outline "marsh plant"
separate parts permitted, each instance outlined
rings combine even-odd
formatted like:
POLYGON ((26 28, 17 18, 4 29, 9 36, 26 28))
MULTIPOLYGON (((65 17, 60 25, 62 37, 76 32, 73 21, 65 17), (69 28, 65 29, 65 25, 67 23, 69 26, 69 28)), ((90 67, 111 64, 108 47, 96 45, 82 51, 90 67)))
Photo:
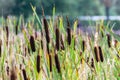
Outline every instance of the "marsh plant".
POLYGON ((69 18, 67 17, 63 19, 63 17, 59 15, 56 19, 55 16, 55 11, 53 8, 53 16, 49 19, 45 19, 47 18, 43 15, 40 19, 38 16, 36 12, 34 7, 32 7, 34 13, 33 18, 29 20, 26 22, 24 22, 24 18, 22 16, 18 19, 14 17, 12 19, 8 17, 5 21, 3 18, 3 22, 1 27, 0 25, 0 79, 3 80, 110 80, 119 80, 120 78, 120 36, 116 35, 113 31, 113 30, 109 28, 109 23, 108 25, 104 25, 104 21, 95 22, 100 24, 98 25, 94 25, 96 30, 92 32, 94 33, 89 34, 86 32, 83 33, 82 30, 81 30, 77 28, 78 22, 78 20, 74 20, 73 25, 70 25, 69 18))

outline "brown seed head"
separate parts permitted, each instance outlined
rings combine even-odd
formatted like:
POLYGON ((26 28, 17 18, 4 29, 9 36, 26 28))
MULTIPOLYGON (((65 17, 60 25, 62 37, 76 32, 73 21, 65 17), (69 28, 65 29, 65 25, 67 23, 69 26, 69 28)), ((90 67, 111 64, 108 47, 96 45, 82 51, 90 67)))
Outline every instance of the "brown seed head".
POLYGON ((59 55, 55 54, 55 62, 58 73, 61 73, 60 67, 60 63, 58 57, 58 56, 59 55))
POLYGON ((24 80, 28 80, 27 77, 25 68, 24 70, 23 68, 22 72, 24 80))
POLYGON ((99 62, 100 61, 99 50, 97 46, 95 46, 94 49, 95 57, 97 62, 99 62))
POLYGON ((67 28, 67 39, 69 46, 71 43, 71 29, 69 28, 67 28))
POLYGON ((37 60, 36 65, 38 74, 40 71, 40 55, 38 53, 37 58, 37 60))
POLYGON ((111 45, 111 35, 109 34, 107 34, 107 40, 108 46, 110 49, 111 45))
POLYGON ((49 28, 46 18, 44 16, 43 21, 45 31, 46 35, 45 33, 46 37, 47 45, 50 41, 49 30, 48 28, 49 28))
POLYGON ((59 49, 60 44, 59 41, 59 37, 60 33, 59 35, 59 29, 57 27, 55 32, 56 34, 56 49, 59 50, 60 48, 59 49))
POLYGON ((9 30, 7 25, 6 28, 5 26, 6 32, 7 39, 8 41, 9 34, 9 30))
POLYGON ((49 54, 49 60, 50 72, 52 72, 52 61, 51 54, 49 54))
POLYGON ((101 62, 105 61, 104 60, 102 50, 100 46, 99 47, 99 53, 101 62))
POLYGON ((30 45, 33 52, 37 51, 36 50, 35 48, 35 44, 34 37, 33 36, 30 36, 30 45))
POLYGON ((82 44, 82 49, 84 53, 85 47, 85 41, 83 39, 82 44))

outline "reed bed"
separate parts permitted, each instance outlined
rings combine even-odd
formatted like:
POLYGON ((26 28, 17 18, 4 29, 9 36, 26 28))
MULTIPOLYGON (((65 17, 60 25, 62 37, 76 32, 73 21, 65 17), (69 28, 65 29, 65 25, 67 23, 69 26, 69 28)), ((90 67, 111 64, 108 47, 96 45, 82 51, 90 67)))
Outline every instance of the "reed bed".
POLYGON ((78 22, 77 20, 73 21, 73 25, 70 25, 69 18, 63 19, 63 16, 58 16, 55 20, 52 16, 48 21, 44 15, 42 18, 38 18, 38 17, 33 7, 34 14, 32 20, 27 21, 29 22, 24 22, 24 18, 22 16, 18 19, 13 17, 12 19, 8 17, 7 20, 3 20, 3 23, 0 27, 0 78, 2 80, 119 80, 120 78, 120 36, 116 35, 108 26, 110 25, 104 25, 102 21, 98 22, 101 24, 95 26, 96 29, 92 34, 84 33, 79 29, 77 28, 78 22), (37 20, 39 22, 34 22, 37 20), (7 24, 4 23, 7 22, 7 24))

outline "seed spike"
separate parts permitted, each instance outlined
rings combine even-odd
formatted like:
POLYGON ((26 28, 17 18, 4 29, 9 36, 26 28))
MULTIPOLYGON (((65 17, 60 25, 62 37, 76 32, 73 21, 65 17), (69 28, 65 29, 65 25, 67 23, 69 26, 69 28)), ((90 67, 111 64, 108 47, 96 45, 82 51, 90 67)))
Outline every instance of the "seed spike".
POLYGON ((40 55, 38 53, 37 58, 37 63, 36 64, 38 74, 40 71, 40 55))
POLYGON ((17 36, 18 33, 18 23, 15 27, 15 32, 17 36))
POLYGON ((7 39, 8 41, 9 33, 9 29, 7 25, 6 28, 5 26, 6 32, 7 39))
POLYGON ((107 34, 107 40, 108 46, 110 49, 111 45, 111 35, 109 34, 107 34))
POLYGON ((49 54, 49 60, 50 72, 52 72, 52 61, 51 54, 49 54))
POLYGON ((104 60, 102 50, 100 46, 99 47, 99 53, 101 62, 105 61, 104 60))
POLYGON ((43 21, 45 33, 47 44, 49 44, 50 40, 49 31, 48 27, 49 28, 46 18, 44 16, 43 21))
POLYGON ((67 39, 69 46, 71 43, 71 29, 69 28, 67 28, 67 39))
POLYGON ((85 50, 85 41, 83 39, 82 44, 82 49, 84 53, 85 50))
POLYGON ((98 47, 96 45, 94 48, 95 57, 97 62, 101 61, 100 60, 98 47))
POLYGON ((58 73, 61 73, 60 67, 60 63, 58 57, 58 56, 55 52, 55 62, 58 73))
POLYGON ((56 35, 56 49, 59 50, 59 45, 60 47, 59 40, 59 30, 60 29, 56 28, 56 33, 55 31, 56 35))
POLYGON ((36 50, 35 48, 35 44, 34 37, 33 36, 30 36, 30 45, 33 52, 37 51, 36 50))
POLYGON ((22 72, 24 80, 28 80, 27 77, 26 70, 24 69, 23 68, 22 72))

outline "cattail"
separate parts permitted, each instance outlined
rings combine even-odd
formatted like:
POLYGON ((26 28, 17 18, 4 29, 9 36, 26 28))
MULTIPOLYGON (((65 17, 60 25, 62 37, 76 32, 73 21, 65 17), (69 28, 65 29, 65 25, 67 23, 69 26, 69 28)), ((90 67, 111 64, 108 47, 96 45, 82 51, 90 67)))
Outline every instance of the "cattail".
POLYGON ((82 44, 82 49, 84 53, 85 47, 85 41, 83 39, 82 44))
POLYGON ((49 48, 49 44, 45 44, 47 45, 47 53, 50 54, 49 48))
POLYGON ((108 46, 110 49, 111 45, 111 38, 110 34, 107 34, 107 40, 108 46))
POLYGON ((7 46, 8 44, 9 32, 8 26, 5 27, 6 33, 6 38, 7 38, 6 42, 7 46))
POLYGON ((51 54, 49 54, 49 60, 50 72, 52 72, 52 61, 51 54))
POLYGON ((48 24, 46 18, 44 17, 43 19, 44 27, 46 35, 46 37, 47 45, 50 41, 49 33, 48 24))
POLYGON ((0 56, 1 58, 2 50, 2 40, 0 40, 0 56))
POLYGON ((33 52, 37 51, 36 50, 35 48, 35 44, 34 37, 33 36, 30 36, 30 45, 33 52))
POLYGON ((69 17, 66 17, 67 21, 67 39, 69 46, 71 43, 71 33, 70 24, 68 18, 69 17))
POLYGON ((59 50, 59 45, 60 47, 59 40, 59 29, 57 27, 55 32, 56 34, 56 49, 59 50))
POLYGON ((95 57, 97 62, 101 61, 100 60, 98 47, 96 45, 94 48, 95 57))
POLYGON ((58 73, 61 73, 60 67, 60 63, 58 57, 58 56, 55 52, 55 62, 58 73))
POLYGON ((15 32, 17 36, 18 33, 18 25, 15 26, 15 32))
POLYGON ((41 48, 43 51, 43 41, 41 39, 41 48))
POLYGON ((11 71, 10 80, 17 80, 17 75, 15 70, 14 67, 11 71))
POLYGON ((70 28, 67 28, 67 39, 69 46, 71 43, 71 32, 70 28))
POLYGON ((38 74, 40 71, 40 55, 38 53, 37 58, 37 63, 36 64, 38 74))
POLYGON ((94 68, 95 68, 94 65, 94 61, 92 57, 91 62, 91 67, 94 68))
POLYGON ((63 39, 61 34, 60 42, 61 40, 61 49, 64 50, 65 49, 63 39))
POLYGON ((25 68, 24 70, 23 68, 22 72, 24 80, 28 80, 27 77, 25 68))
POLYGON ((102 51, 101 47, 99 45, 99 53, 101 62, 103 62, 104 61, 102 51))
POLYGON ((8 41, 9 34, 9 30, 7 25, 6 28, 5 26, 6 32, 7 39, 8 41))

